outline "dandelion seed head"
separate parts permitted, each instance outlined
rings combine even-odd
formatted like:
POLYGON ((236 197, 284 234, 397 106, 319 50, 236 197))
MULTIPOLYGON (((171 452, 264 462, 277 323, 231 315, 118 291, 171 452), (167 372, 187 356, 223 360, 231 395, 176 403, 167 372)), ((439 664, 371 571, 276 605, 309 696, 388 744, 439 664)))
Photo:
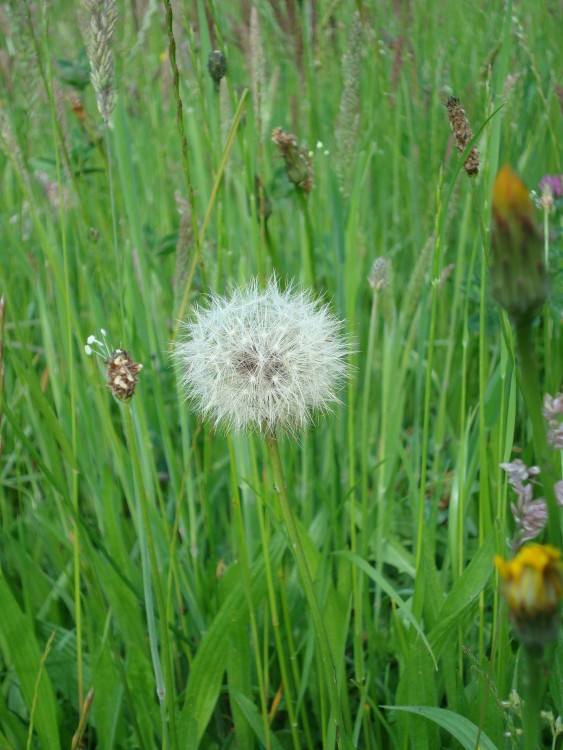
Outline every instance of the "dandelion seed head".
POLYGON ((255 279, 242 288, 234 288, 226 297, 212 296, 207 305, 195 307, 192 317, 185 325, 185 338, 176 345, 174 355, 188 397, 203 416, 226 430, 259 430, 280 428, 293 433, 310 423, 314 412, 326 413, 337 400, 337 392, 344 383, 348 372, 347 357, 351 346, 343 334, 343 324, 309 293, 290 288, 283 291, 274 276, 264 290, 259 288, 255 279))

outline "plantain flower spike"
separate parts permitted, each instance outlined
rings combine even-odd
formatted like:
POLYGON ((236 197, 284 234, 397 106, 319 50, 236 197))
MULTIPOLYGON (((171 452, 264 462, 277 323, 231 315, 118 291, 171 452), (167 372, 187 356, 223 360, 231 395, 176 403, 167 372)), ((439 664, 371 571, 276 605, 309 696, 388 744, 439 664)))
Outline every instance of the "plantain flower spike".
POLYGON ((106 380, 108 388, 119 401, 128 402, 133 398, 138 382, 138 374, 143 368, 142 364, 135 362, 129 353, 121 348, 113 350, 108 346, 105 329, 100 329, 102 340, 97 339, 95 335, 90 335, 84 348, 88 356, 94 354, 101 358, 106 366, 106 380))
POLYGON ((494 184, 492 204, 493 220, 491 281, 493 297, 509 314, 516 325, 526 323, 533 319, 548 297, 549 291, 549 282, 544 262, 542 242, 536 227, 534 206, 525 185, 509 166, 505 165, 498 173, 494 184))

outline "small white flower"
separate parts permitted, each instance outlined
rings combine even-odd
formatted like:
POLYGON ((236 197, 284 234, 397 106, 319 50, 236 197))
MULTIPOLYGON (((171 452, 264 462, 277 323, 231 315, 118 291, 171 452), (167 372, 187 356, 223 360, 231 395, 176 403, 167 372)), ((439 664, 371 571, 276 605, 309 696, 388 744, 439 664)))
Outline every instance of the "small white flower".
POLYGON ((84 347, 85 353, 90 357, 93 353, 95 354, 105 361, 111 354, 111 349, 106 339, 107 335, 105 329, 99 329, 102 336, 102 342, 94 335, 88 336, 86 345, 84 347))
POLYGON ((274 276, 265 289, 260 289, 255 279, 246 286, 233 289, 227 297, 212 296, 207 307, 195 307, 191 320, 185 324, 186 339, 176 344, 174 357, 179 366, 182 383, 188 395, 203 416, 212 420, 215 426, 221 424, 227 429, 265 430, 280 427, 291 432, 304 427, 311 421, 311 411, 326 412, 337 399, 336 392, 344 383, 348 374, 347 357, 351 347, 342 332, 343 324, 308 292, 300 292, 290 288, 282 292, 274 276))

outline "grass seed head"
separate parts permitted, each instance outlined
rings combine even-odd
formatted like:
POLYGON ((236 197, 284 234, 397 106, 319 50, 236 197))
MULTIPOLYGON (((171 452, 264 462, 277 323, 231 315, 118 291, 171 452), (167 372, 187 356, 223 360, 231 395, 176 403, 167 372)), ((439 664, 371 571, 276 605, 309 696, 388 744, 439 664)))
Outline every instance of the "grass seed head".
MULTIPOLYGON (((454 96, 449 96, 446 102, 446 107, 449 121, 455 137, 457 148, 462 154, 473 137, 473 133, 469 125, 467 116, 459 100, 454 96)), ((474 176, 478 174, 479 164, 479 155, 477 150, 474 146, 465 160, 463 167, 466 172, 469 176, 474 176)))
POLYGON ((368 278, 368 283, 375 293, 385 288, 389 282, 390 263, 385 257, 378 257, 373 261, 368 278))
POLYGON ((90 77, 96 96, 98 110, 107 125, 115 104, 114 65, 112 47, 112 41, 118 17, 115 0, 84 0, 84 5, 90 16, 90 36, 88 44, 88 55, 90 62, 90 77))
POLYGON ((280 127, 276 127, 272 132, 272 140, 280 149, 281 155, 284 160, 287 176, 294 185, 307 193, 311 191, 313 187, 313 167, 310 152, 304 146, 300 145, 295 135, 284 130, 280 127))

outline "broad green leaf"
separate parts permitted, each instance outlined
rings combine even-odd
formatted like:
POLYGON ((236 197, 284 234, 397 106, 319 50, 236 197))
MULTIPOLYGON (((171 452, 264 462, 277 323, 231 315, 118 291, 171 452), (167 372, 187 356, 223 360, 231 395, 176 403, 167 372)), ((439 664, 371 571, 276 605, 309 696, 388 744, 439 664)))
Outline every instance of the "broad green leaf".
POLYGON ((0 570, 0 610, 2 614, 0 621, 0 644, 4 653, 6 662, 13 665, 28 711, 31 711, 34 699, 36 703, 34 711, 34 727, 44 750, 50 750, 61 747, 58 729, 58 718, 54 692, 46 670, 42 672, 39 684, 36 689, 36 681, 39 673, 41 661, 41 651, 29 620, 21 611, 0 570))
MULTIPOLYGON (((265 732, 262 719, 255 704, 247 697, 239 691, 233 689, 230 693, 232 697, 245 717, 254 732, 258 738, 263 747, 267 747, 265 732)), ((270 731, 269 738, 269 746, 274 750, 283 750, 282 746, 274 734, 270 731)), ((241 749, 249 746, 240 744, 241 749)))
POLYGON ((99 652, 93 662, 93 681, 95 698, 92 708, 92 717, 100 746, 109 748, 117 746, 116 737, 119 718, 122 711, 122 702, 124 689, 114 662, 110 649, 109 641, 107 639, 101 646, 99 652))
MULTIPOLYGON (((218 698, 227 662, 227 654, 229 647, 229 640, 226 636, 232 626, 241 616, 241 612, 248 612, 247 599, 242 581, 239 580, 227 597, 206 634, 194 658, 187 683, 185 704, 180 717, 179 734, 181 745, 185 747, 189 732, 192 739, 192 743, 188 746, 193 747, 193 728, 197 724, 197 744, 201 740, 218 698)), ((255 607, 266 593, 266 580, 264 562, 262 557, 252 565, 252 597, 255 607)), ((279 532, 270 542, 270 564, 274 569, 279 563, 286 545, 285 535, 279 532)))
POLYGON ((248 627, 248 618, 243 610, 241 617, 232 621, 232 625, 228 633, 229 647, 227 655, 227 678, 231 708, 235 727, 235 732, 239 746, 253 750, 255 745, 250 723, 246 714, 240 707, 238 702, 234 698, 234 694, 252 695, 251 674, 251 667, 253 660, 248 627))
MULTIPOLYGON (((417 640, 411 650, 405 667, 400 678, 395 697, 398 704, 413 705, 436 706, 439 701, 437 685, 437 680, 442 678, 433 667, 429 652, 421 641, 417 640)), ((406 734, 410 737, 416 750, 435 750, 438 746, 438 729, 417 717, 398 717, 397 725, 404 742, 406 734)))
POLYGON ((555 708, 556 714, 561 716, 563 713, 563 640, 557 646, 552 663, 550 680, 549 684, 555 708))
POLYGON ((472 722, 466 718, 446 709, 427 706, 382 706, 389 710, 409 712, 429 719, 447 731, 467 750, 499 750, 492 741, 472 722))
POLYGON ((451 628, 456 626, 460 623, 460 619, 467 609, 477 598, 489 580, 492 568, 492 560, 495 548, 494 530, 491 531, 478 551, 453 586, 439 613, 437 624, 429 634, 428 639, 435 649, 441 650, 440 646, 444 643, 445 638, 451 628))
POLYGON ((378 571, 359 556, 345 550, 341 550, 334 553, 349 560, 365 573, 392 599, 396 602, 403 615, 414 628, 424 643, 432 659, 435 669, 437 669, 437 662, 429 642, 416 618, 415 618, 407 604, 398 593, 397 591, 378 571))

